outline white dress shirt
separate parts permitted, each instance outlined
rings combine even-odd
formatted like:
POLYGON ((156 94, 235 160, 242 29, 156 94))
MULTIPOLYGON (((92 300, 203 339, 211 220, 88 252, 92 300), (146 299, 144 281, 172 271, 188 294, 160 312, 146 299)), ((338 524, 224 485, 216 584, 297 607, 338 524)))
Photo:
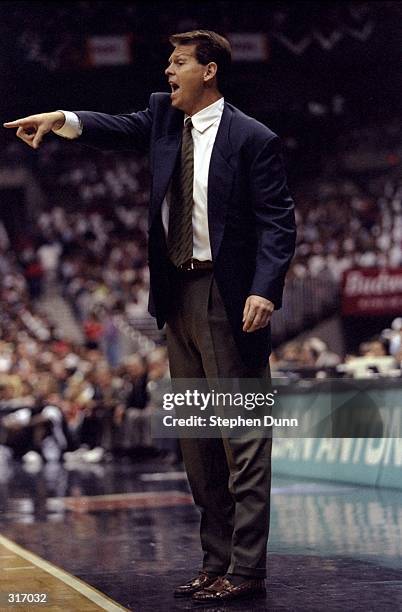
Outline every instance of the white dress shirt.
MULTIPOLYGON (((223 97, 192 116, 192 134, 194 145, 194 173, 193 194, 194 204, 192 213, 193 235, 193 257, 201 261, 212 260, 208 226, 208 178, 211 155, 224 108, 224 99, 223 97)), ((70 111, 62 111, 66 118, 65 124, 58 130, 53 130, 56 134, 69 139, 77 138, 81 135, 82 130, 78 116, 70 111)), ((169 218, 169 207, 166 197, 162 204, 162 220, 166 236, 168 232, 169 218)))

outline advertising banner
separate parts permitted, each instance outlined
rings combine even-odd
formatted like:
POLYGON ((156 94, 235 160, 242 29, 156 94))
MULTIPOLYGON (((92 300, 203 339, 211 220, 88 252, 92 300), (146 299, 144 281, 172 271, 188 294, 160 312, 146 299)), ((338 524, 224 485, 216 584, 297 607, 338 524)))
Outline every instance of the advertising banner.
POLYGON ((92 67, 127 65, 132 62, 132 55, 131 51, 132 39, 132 34, 123 34, 125 35, 92 36, 87 39, 87 57, 88 65, 92 67))
POLYGON ((254 33, 236 32, 228 35, 232 49, 232 57, 233 61, 258 62, 265 62, 269 60, 269 48, 267 36, 265 33, 254 33))
POLYGON ((342 293, 342 314, 346 316, 354 315, 359 316, 363 315, 368 316, 400 315, 402 311, 402 269, 380 269, 368 268, 366 269, 354 269, 346 271, 343 278, 342 293))

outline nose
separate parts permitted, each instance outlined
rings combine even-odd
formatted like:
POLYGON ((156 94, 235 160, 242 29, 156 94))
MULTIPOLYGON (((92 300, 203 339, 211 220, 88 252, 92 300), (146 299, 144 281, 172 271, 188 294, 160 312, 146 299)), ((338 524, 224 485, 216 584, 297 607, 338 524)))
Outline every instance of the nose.
POLYGON ((170 63, 165 70, 165 75, 168 76, 174 74, 174 71, 172 70, 172 66, 170 63))

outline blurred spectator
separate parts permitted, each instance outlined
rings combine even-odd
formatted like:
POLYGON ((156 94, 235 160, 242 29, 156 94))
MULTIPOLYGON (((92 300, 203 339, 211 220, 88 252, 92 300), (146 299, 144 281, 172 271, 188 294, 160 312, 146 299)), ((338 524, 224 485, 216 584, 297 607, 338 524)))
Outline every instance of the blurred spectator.
POLYGON ((103 334, 103 326, 101 322, 99 317, 96 312, 92 312, 84 322, 83 324, 84 334, 85 332, 86 347, 90 349, 96 349, 99 347, 103 334))

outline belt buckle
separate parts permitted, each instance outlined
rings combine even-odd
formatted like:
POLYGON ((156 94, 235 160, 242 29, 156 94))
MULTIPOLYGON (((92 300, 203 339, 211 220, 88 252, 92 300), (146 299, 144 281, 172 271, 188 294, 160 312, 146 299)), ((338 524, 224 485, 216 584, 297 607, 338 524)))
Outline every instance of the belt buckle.
POLYGON ((197 259, 196 261, 193 257, 179 266, 178 269, 179 270, 183 272, 188 272, 193 271, 198 269, 196 263, 197 259))

